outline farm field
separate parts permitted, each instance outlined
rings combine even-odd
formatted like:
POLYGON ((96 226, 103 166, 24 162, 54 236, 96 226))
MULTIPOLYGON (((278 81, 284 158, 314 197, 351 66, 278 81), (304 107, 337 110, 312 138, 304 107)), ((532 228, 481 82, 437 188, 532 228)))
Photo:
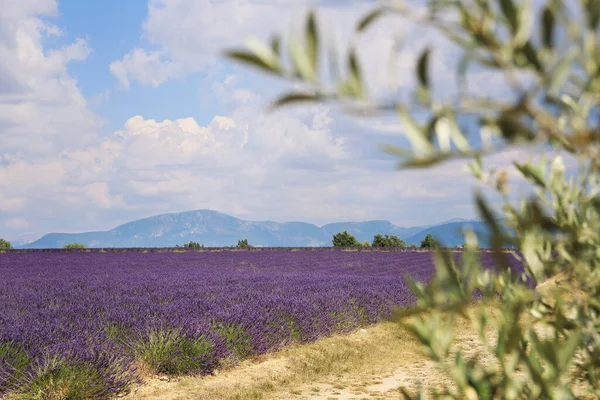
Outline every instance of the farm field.
MULTIPOLYGON (((241 360, 273 351, 294 343, 312 342, 323 337, 351 331, 386 319, 396 307, 408 306, 414 300, 402 278, 407 273, 421 280, 428 280, 434 272, 432 253, 426 252, 312 250, 224 251, 155 252, 108 252, 0 253, 0 397, 18 393, 27 398, 42 393, 59 393, 65 397, 104 398, 124 393, 149 374, 169 375, 208 374, 216 369, 236 364, 241 360)), ((492 265, 491 253, 481 253, 483 265, 492 265)), ((521 268, 515 258, 507 254, 511 264, 518 272, 521 268)))

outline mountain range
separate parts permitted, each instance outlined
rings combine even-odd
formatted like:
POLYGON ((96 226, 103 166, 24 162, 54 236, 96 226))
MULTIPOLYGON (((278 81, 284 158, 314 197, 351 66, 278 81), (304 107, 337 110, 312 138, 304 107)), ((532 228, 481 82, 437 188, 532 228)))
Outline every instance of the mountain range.
POLYGON ((253 246, 276 247, 315 247, 332 245, 332 236, 338 232, 347 231, 352 234, 360 241, 372 241, 375 234, 397 235, 407 243, 419 245, 421 241, 428 233, 432 235, 445 246, 455 246, 464 243, 462 229, 467 225, 484 237, 489 234, 482 221, 455 219, 431 226, 401 227, 384 220, 377 220, 361 222, 340 222, 319 226, 303 222, 245 221, 213 210, 196 210, 187 212, 163 214, 128 222, 111 230, 79 233, 50 233, 32 242, 15 246, 19 248, 60 248, 69 243, 79 242, 93 248, 128 247, 170 247, 194 241, 209 247, 236 245, 239 239, 247 239, 253 246))

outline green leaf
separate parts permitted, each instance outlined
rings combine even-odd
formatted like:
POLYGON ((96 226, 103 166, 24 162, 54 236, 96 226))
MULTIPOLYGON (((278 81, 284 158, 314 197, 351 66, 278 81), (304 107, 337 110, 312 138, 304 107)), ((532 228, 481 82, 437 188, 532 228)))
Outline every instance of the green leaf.
POLYGON ((435 253, 435 262, 437 273, 437 277, 442 280, 447 280, 453 287, 462 292, 462 287, 460 277, 455 264, 453 260, 449 251, 440 250, 435 253))
POLYGON ((381 8, 378 8, 371 11, 364 16, 359 22, 356 29, 359 33, 363 31, 367 28, 377 19, 383 15, 384 15, 385 11, 385 10, 381 8))
POLYGON ((553 48, 553 43, 555 23, 556 18, 552 9, 548 6, 543 10, 542 17, 542 41, 545 47, 549 49, 553 48))
POLYGON ((274 54, 279 58, 281 54, 281 40, 279 36, 278 35, 274 35, 271 39, 271 48, 274 54))
POLYGON ((437 136, 439 148, 442 153, 449 153, 451 150, 451 129, 450 124, 447 118, 444 116, 436 120, 435 129, 437 136))
POLYGON ((543 175, 540 171, 529 164, 521 164, 514 162, 515 167, 520 171, 523 176, 535 184, 543 188, 547 186, 543 175))
POLYGON ((500 233, 500 229, 497 221, 495 216, 493 212, 479 191, 476 195, 476 205, 479 213, 488 225, 492 229, 493 233, 498 234, 500 233))
POLYGON ((589 203, 596 211, 596 212, 600 214, 600 197, 598 194, 591 199, 590 198, 589 203))
POLYGON ((600 0, 586 0, 585 2, 586 14, 589 26, 591 31, 596 31, 600 22, 600 0))
POLYGON ((554 159, 551 165, 550 174, 549 180, 552 185, 556 185, 563 181, 565 170, 565 166, 562 157, 558 156, 554 158, 554 159))
POLYGON ((288 105, 294 103, 299 103, 310 102, 319 100, 322 96, 318 94, 301 93, 293 92, 284 95, 280 97, 275 101, 271 105, 270 109, 278 108, 284 105, 288 105))
POLYGON ((415 158, 408 160, 404 161, 399 164, 401 168, 424 168, 432 166, 437 164, 443 161, 449 157, 443 154, 439 154, 431 157, 419 158, 415 158))
POLYGON ((355 49, 353 48, 352 48, 349 53, 348 58, 348 64, 351 75, 358 81, 360 82, 361 80, 361 73, 358 60, 355 49))
POLYGON ((529 65, 533 66, 536 71, 543 73, 544 69, 538 57, 537 51, 530 40, 525 43, 525 44, 519 52, 524 55, 529 64, 529 65))
POLYGON ((313 69, 311 61, 307 52, 305 48, 299 44, 297 40, 292 40, 289 48, 290 50, 290 55, 294 69, 297 75, 302 78, 311 82, 315 82, 315 70, 313 69))
POLYGON ((534 14, 532 0, 520 0, 519 3, 518 15, 519 19, 518 29, 515 33, 514 38, 512 42, 514 46, 519 47, 528 42, 531 36, 532 31, 534 22, 534 14))
POLYGON ((400 118, 403 128, 403 132, 407 137, 410 142, 413 149, 418 156, 425 156, 433 152, 433 146, 425 137, 425 130, 417 124, 417 123, 404 107, 400 107, 398 110, 400 118))
POLYGON ((548 85, 548 95, 551 97, 558 97, 565 82, 569 76, 571 71, 571 66, 573 62, 579 53, 578 49, 572 47, 567 53, 559 62, 553 69, 550 76, 551 77, 550 81, 548 85))
POLYGON ((365 97, 364 89, 361 78, 361 74, 360 69, 355 50, 353 47, 349 52, 348 57, 348 69, 350 74, 349 78, 338 83, 339 88, 338 89, 340 93, 344 96, 348 96, 361 99, 365 97))
POLYGON ((281 69, 266 62, 258 56, 252 53, 244 51, 231 50, 226 52, 226 57, 255 67, 264 71, 279 75, 281 74, 281 69))
POLYGON ((528 126, 521 122, 518 116, 511 113, 507 112, 500 115, 496 123, 503 137, 510 142, 518 141, 520 139, 524 139, 527 141, 531 141, 535 138, 535 134, 528 126))
POLYGON ((454 113, 448 112, 446 115, 449 125, 452 141, 461 152, 469 152, 470 148, 469 144, 461 129, 458 125, 454 113))
POLYGON ((388 144, 381 144, 379 147, 381 150, 391 155, 402 157, 408 157, 412 156, 412 152, 409 150, 396 146, 388 144))
POLYGON ((318 39, 317 26, 315 17, 315 13, 311 11, 308 16, 305 35, 305 41, 306 49, 313 72, 316 76, 316 74, 318 63, 318 58, 319 44, 318 39))
POLYGON ((467 71, 470 64, 473 60, 474 49, 470 49, 463 54, 459 63, 458 70, 458 75, 459 85, 462 91, 466 86, 467 82, 466 77, 467 79, 467 71))
POLYGON ((581 343, 582 334, 580 330, 575 332, 571 332, 567 340, 558 347, 558 360, 560 364, 560 368, 564 371, 566 370, 569 364, 577 349, 581 343))
POLYGON ((508 21, 512 32, 515 33, 518 28, 518 21, 517 10, 512 0, 499 0, 501 10, 508 21))
POLYGON ((418 60, 417 65, 417 74, 420 85, 426 89, 429 89, 430 84, 429 73, 429 63, 430 49, 426 47, 422 52, 418 60))
POLYGON ((539 244, 539 237, 533 232, 527 232, 522 235, 520 249, 523 256, 526 262, 526 266, 532 274, 536 281, 536 282, 540 282, 543 278, 544 274, 544 267, 543 263, 538 254, 536 250, 539 244))

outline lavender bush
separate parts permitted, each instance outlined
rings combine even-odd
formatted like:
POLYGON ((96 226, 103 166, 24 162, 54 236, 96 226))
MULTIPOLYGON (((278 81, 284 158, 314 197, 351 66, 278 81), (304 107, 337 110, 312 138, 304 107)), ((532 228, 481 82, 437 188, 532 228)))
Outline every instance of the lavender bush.
MULTIPOLYGON (((203 252, 95 253, 7 253, 0 256, 0 395, 15 391, 33 399, 36 391, 53 390, 71 393, 71 397, 102 398, 125 391, 137 379, 136 367, 141 365, 163 374, 209 373, 221 364, 276 349, 290 342, 306 342, 337 332, 342 332, 389 317, 396 306, 408 306, 414 299, 402 276, 409 274, 421 281, 428 281, 435 271, 431 252, 340 251, 231 251, 224 250, 203 252)), ((502 254, 517 271, 523 270, 511 254, 502 254)), ((492 253, 482 253, 483 264, 492 265, 492 253)))

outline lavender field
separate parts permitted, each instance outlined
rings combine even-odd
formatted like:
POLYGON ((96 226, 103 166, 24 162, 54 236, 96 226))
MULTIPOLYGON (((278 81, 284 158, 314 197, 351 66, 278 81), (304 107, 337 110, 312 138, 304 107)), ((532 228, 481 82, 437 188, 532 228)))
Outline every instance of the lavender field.
MULTIPOLYGON (((36 391, 73 390, 90 398, 105 398, 126 391, 131 384, 139 381, 140 368, 162 374, 209 373, 220 365, 234 363, 241 359, 273 350, 292 342, 304 342, 386 319, 396 306, 407 306, 414 300, 402 278, 405 273, 426 281, 434 272, 432 254, 427 252, 340 251, 283 249, 270 251, 132 252, 113 253, 109 252, 0 253, 0 396, 9 393, 23 393, 34 397, 36 391)), ((492 264, 490 253, 482 253, 483 264, 492 264)), ((511 255, 507 255, 516 269, 522 269, 511 255)))

